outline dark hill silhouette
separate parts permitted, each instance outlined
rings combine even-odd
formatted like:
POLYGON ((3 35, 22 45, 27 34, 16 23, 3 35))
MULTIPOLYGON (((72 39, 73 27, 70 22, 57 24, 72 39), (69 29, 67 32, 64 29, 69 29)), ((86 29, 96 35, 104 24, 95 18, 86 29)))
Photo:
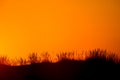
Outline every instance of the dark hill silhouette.
POLYGON ((120 80, 120 63, 114 61, 113 57, 108 59, 105 56, 101 55, 98 56, 98 52, 96 51, 90 53, 94 53, 95 54, 85 60, 77 60, 63 59, 58 62, 54 63, 47 62, 37 63, 33 63, 29 65, 13 66, 6 66, 0 65, 0 80, 110 80, 108 79, 116 80, 120 80))

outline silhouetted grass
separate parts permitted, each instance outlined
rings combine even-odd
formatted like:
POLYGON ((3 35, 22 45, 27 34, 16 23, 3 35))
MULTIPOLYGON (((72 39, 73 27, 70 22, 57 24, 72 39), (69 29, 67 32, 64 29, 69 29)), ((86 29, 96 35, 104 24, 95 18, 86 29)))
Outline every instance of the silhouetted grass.
POLYGON ((0 65, 8 65, 9 64, 9 60, 7 56, 0 56, 0 65))
POLYGON ((52 63, 50 60, 50 54, 46 53, 43 55, 41 56, 44 57, 42 61, 41 58, 42 57, 39 57, 37 53, 33 53, 28 56, 28 59, 24 59, 20 58, 19 63, 21 64, 18 66, 0 66, 0 80, 110 80, 108 79, 116 80, 120 80, 119 74, 120 70, 120 64, 119 59, 115 54, 111 53, 111 54, 109 53, 105 50, 96 49, 89 52, 88 51, 89 56, 84 60, 79 60, 75 58, 75 54, 73 52, 65 53, 67 52, 63 53, 57 54, 57 56, 56 56, 58 60, 56 63, 52 63))
POLYGON ((93 50, 89 52, 89 57, 85 60, 88 61, 97 61, 111 63, 117 63, 115 64, 120 63, 119 57, 114 53, 108 53, 106 50, 96 49, 94 50, 93 50))

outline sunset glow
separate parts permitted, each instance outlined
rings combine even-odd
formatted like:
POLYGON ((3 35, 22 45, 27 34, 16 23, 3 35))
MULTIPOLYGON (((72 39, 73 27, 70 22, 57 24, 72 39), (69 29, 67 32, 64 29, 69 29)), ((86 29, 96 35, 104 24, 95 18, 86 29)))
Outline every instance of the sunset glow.
POLYGON ((11 58, 22 57, 26 57, 29 53, 34 52, 41 53, 48 52, 52 54, 58 53, 62 51, 75 51, 80 52, 97 48, 106 49, 109 51, 114 51, 112 52, 120 53, 120 1, 118 0, 67 0, 0 0, 0 55, 6 55, 10 57, 11 58))

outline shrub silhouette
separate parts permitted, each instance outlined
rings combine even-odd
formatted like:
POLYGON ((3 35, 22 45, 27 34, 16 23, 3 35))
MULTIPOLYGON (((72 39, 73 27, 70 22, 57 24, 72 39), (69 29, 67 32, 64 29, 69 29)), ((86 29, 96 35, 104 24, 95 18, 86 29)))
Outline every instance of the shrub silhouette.
POLYGON ((74 52, 67 52, 69 53, 65 52, 63 52, 61 53, 56 55, 58 59, 58 61, 59 61, 72 60, 74 60, 74 52))
MULTIPOLYGON (((117 56, 113 53, 109 54, 108 53, 106 50, 96 49, 94 50, 93 50, 88 53, 89 55, 90 56, 85 59, 87 60, 76 60, 75 57, 76 57, 75 53, 71 52, 63 52, 59 54, 56 55, 57 59, 58 57, 58 62, 54 63, 52 63, 49 61, 51 56, 47 53, 44 53, 44 54, 39 57, 41 57, 43 58, 42 62, 41 62, 37 53, 32 53, 28 55, 28 59, 19 58, 19 66, 0 66, 0 80, 103 80, 107 79, 120 80, 119 76, 120 68, 120 63, 116 63, 113 61, 115 61, 117 56), (28 64, 29 63, 31 64, 28 64), (31 65, 32 64, 34 65, 31 65)), ((8 59, 9 58, 4 57, 0 57, 0 60, 1 64, 6 63, 7 63, 8 59)))
POLYGON ((106 50, 96 49, 89 52, 90 53, 88 58, 96 58, 97 59, 98 58, 102 59, 106 59, 107 54, 106 50))
MULTIPOLYGON (((105 50, 99 49, 95 49, 88 52, 89 55, 84 55, 87 56, 86 59, 83 60, 90 61, 99 61, 103 62, 116 63, 114 62, 119 63, 120 63, 120 59, 118 57, 115 53, 109 53, 105 50)), ((28 59, 19 58, 17 61, 17 64, 15 62, 14 66, 15 65, 20 64, 18 65, 23 65, 32 64, 44 62, 52 62, 51 56, 52 57, 48 52, 47 52, 43 54, 42 53, 39 57, 37 53, 32 53, 28 55, 28 59)), ((75 59, 75 53, 73 52, 62 52, 58 54, 56 54, 57 61, 59 62, 60 61, 75 60, 81 60, 79 59, 75 59)), ((4 65, 8 64, 6 65, 11 64, 12 65, 13 64, 15 60, 13 62, 9 62, 11 61, 7 58, 9 57, 4 56, 0 56, 0 64, 4 64, 4 65)))
POLYGON ((42 62, 50 62, 50 55, 47 51, 46 53, 42 54, 43 59, 42 62))
POLYGON ((27 60, 22 58, 21 57, 18 61, 19 65, 27 65, 27 60))
POLYGON ((9 64, 9 60, 7 56, 0 56, 0 64, 3 65, 8 65, 9 64))
MULTIPOLYGON (((116 53, 111 53, 111 54, 106 51, 107 50, 98 49, 94 49, 96 50, 92 50, 88 53, 89 55, 90 56, 86 55, 89 56, 84 60, 91 61, 89 60, 97 61, 97 60, 105 62, 107 61, 108 62, 114 62, 112 63, 116 62, 120 62, 119 57, 118 59, 117 55, 114 54, 116 53)), ((26 65, 28 63, 32 64, 44 62, 51 62, 52 60, 51 59, 51 55, 47 52, 42 54, 41 53, 41 57, 40 55, 39 57, 37 53, 33 53, 28 55, 28 62, 26 59, 20 58, 19 60, 19 64, 22 65, 26 65), (42 56, 42 60, 41 58, 42 56)), ((58 62, 61 61, 73 60, 77 60, 79 59, 75 59, 75 53, 73 52, 62 52, 58 54, 56 54, 56 55, 58 62)))
POLYGON ((38 63, 38 57, 37 53, 33 53, 29 55, 28 57, 28 61, 31 65, 32 64, 38 63))
POLYGON ((109 53, 105 50, 100 49, 96 49, 89 52, 89 58, 88 56, 87 61, 93 61, 91 62, 95 61, 106 62, 111 63, 115 63, 115 62, 119 63, 119 59, 117 55, 114 53, 109 53))

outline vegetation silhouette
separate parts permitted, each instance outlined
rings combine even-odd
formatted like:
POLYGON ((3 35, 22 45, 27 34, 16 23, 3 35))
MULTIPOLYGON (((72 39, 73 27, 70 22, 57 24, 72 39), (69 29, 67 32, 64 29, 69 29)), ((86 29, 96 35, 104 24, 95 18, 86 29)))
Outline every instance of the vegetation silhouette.
POLYGON ((20 65, 18 66, 14 66, 6 65, 7 58, 0 57, 0 80, 103 80, 107 79, 107 80, 111 79, 116 80, 120 80, 119 74, 120 70, 120 61, 118 57, 113 53, 111 53, 109 54, 106 50, 97 49, 90 51, 88 56, 85 60, 75 59, 75 54, 72 52, 64 52, 56 55, 56 56, 58 60, 57 62, 53 63, 50 61, 50 55, 47 53, 41 56, 45 58, 43 60, 42 62, 41 57, 39 57, 37 53, 33 53, 28 56, 28 59, 26 59, 20 58, 18 61, 20 65))
POLYGON ((9 60, 7 56, 0 56, 0 65, 4 64, 8 64, 9 60))

